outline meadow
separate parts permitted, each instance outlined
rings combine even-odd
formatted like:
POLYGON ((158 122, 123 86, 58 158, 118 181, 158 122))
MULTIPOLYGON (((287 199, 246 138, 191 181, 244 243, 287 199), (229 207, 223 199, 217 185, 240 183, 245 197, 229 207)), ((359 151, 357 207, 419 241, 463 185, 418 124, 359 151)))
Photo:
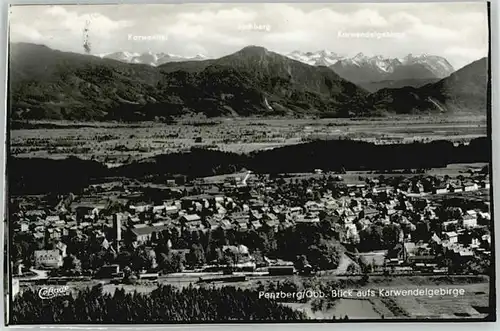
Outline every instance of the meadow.
POLYGON ((415 141, 448 140, 462 142, 487 135, 487 122, 484 116, 449 117, 426 117, 405 116, 399 117, 364 119, 294 119, 272 118, 221 118, 201 119, 185 118, 170 124, 147 122, 130 124, 122 123, 94 123, 50 122, 33 122, 17 125, 10 131, 10 154, 17 157, 38 157, 58 159, 72 155, 84 159, 91 159, 113 165, 117 165, 161 154, 187 151, 192 147, 200 147, 236 153, 245 153, 307 142, 315 140, 332 140, 343 139, 360 140, 379 144, 408 143, 415 141))

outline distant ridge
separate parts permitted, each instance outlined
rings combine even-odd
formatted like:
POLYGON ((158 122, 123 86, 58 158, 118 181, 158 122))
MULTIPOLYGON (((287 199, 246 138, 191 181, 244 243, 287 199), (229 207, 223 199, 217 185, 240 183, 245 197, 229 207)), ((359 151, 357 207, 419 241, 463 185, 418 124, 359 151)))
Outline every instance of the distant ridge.
POLYGON ((371 92, 388 87, 401 87, 408 86, 419 87, 431 82, 435 82, 450 75, 455 70, 452 66, 445 58, 433 55, 424 54, 418 55, 409 54, 405 57, 400 59, 396 58, 387 58, 380 55, 370 56, 360 53, 352 57, 343 56, 327 50, 313 52, 305 52, 295 51, 286 55, 291 58, 312 65, 329 67, 342 77, 362 87, 371 92))
POLYGON ((460 69, 449 76, 437 82, 425 85, 419 88, 407 87, 399 89, 382 89, 368 97, 370 103, 377 109, 392 109, 398 113, 417 113, 428 112, 482 114, 486 114, 487 108, 487 97, 488 67, 487 58, 482 58, 460 69))
POLYGON ((196 55, 191 57, 186 57, 178 55, 166 53, 154 53, 154 52, 136 53, 123 51, 111 53, 95 55, 102 58, 112 59, 126 63, 146 64, 153 66, 158 66, 166 63, 175 62, 194 61, 198 61, 207 59, 207 57, 201 54, 196 55))

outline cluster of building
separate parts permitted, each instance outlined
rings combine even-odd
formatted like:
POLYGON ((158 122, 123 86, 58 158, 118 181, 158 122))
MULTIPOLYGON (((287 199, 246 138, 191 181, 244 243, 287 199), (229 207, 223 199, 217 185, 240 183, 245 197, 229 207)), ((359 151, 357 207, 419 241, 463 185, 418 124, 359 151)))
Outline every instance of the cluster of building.
MULTIPOLYGON (((437 253, 444 252, 458 263, 477 257, 490 256, 491 237, 473 229, 489 228, 490 213, 480 209, 457 210, 453 218, 444 220, 435 215, 440 203, 430 198, 438 194, 475 191, 490 188, 486 175, 471 176, 468 180, 447 180, 426 189, 420 180, 409 178, 402 179, 397 185, 388 185, 377 178, 346 185, 340 176, 333 177, 317 171, 301 179, 275 178, 246 174, 243 179, 235 178, 188 183, 184 180, 169 180, 166 184, 158 185, 116 182, 90 186, 85 195, 63 197, 57 206, 44 206, 23 199, 18 202, 18 209, 13 217, 17 232, 30 234, 37 246, 33 257, 35 267, 57 268, 62 266, 62 260, 67 254, 67 245, 76 239, 95 238, 104 249, 119 251, 125 247, 147 245, 164 231, 175 229, 179 235, 187 231, 258 231, 262 229, 278 231, 301 224, 316 224, 328 217, 339 235, 340 241, 347 245, 358 245, 361 239, 361 232, 374 225, 383 226, 397 225, 400 232, 396 247, 383 255, 383 264, 396 266, 411 265, 416 268, 435 268, 437 253), (416 230, 415 216, 432 224, 439 222, 444 228, 439 234, 434 233, 428 242, 415 241, 411 233, 416 230)), ((253 267, 254 263, 249 248, 240 245, 222 247, 226 251, 234 251, 241 259, 242 266, 253 267)))
MULTIPOLYGON (((448 265, 442 262, 447 258, 453 266, 463 266, 468 262, 474 259, 484 260, 491 260, 491 236, 488 229, 489 224, 491 220, 491 215, 487 212, 478 212, 474 210, 469 210, 462 214, 460 220, 455 220, 451 221, 455 225, 453 231, 447 231, 443 232, 439 235, 434 233, 428 241, 421 240, 416 242, 411 240, 411 235, 405 238, 392 249, 387 252, 382 266, 405 270, 404 269, 409 268, 413 271, 440 272, 446 273, 449 272, 448 265), (475 230, 486 230, 484 231, 473 231, 475 230)), ((450 221, 444 223, 450 223, 450 221)))

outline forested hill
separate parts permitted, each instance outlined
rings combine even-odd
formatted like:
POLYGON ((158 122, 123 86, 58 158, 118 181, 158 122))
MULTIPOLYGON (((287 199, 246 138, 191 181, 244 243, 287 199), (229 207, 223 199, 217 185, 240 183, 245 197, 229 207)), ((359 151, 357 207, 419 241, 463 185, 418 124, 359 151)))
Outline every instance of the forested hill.
POLYGON ((486 97, 488 74, 486 58, 476 61, 440 81, 417 88, 407 87, 380 90, 371 94, 364 89, 342 78, 328 67, 309 65, 256 46, 249 46, 222 58, 210 60, 167 63, 158 67, 126 63, 94 56, 58 51, 42 45, 21 43, 10 45, 9 75, 11 114, 12 119, 90 120, 103 121, 165 121, 174 116, 199 113, 209 116, 294 116, 339 117, 379 116, 387 114, 457 113, 486 114, 488 107, 486 97))
POLYGON ((407 86, 402 88, 382 89, 368 96, 368 103, 378 110, 389 109, 393 109, 396 113, 405 114, 429 112, 433 113, 449 113, 486 114, 490 107, 487 103, 487 91, 489 82, 488 69, 488 58, 482 58, 460 69, 449 76, 437 82, 424 85, 424 86, 417 88, 407 86))
POLYGON ((319 114, 327 111, 343 117, 356 108, 360 111, 364 110, 361 101, 368 94, 365 90, 341 78, 333 71, 325 67, 313 67, 259 47, 250 46, 228 56, 215 60, 169 63, 159 67, 127 63, 85 55, 56 51, 42 45, 24 44, 12 44, 10 55, 10 75, 12 110, 12 119, 121 120, 125 121, 160 120, 165 117, 189 113, 202 113, 208 116, 290 115, 319 114))

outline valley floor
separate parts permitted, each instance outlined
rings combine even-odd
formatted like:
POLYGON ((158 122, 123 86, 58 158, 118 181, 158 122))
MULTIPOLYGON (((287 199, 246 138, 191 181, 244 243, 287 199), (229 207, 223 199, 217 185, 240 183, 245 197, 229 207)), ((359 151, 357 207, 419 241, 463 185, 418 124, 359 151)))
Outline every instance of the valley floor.
POLYGON ((153 123, 149 122, 132 124, 112 123, 32 122, 18 126, 11 131, 10 146, 11 155, 18 157, 64 158, 71 155, 86 159, 94 159, 115 166, 135 160, 162 154, 186 151, 193 147, 201 147, 239 153, 243 153, 303 143, 313 140, 349 139, 366 141, 379 144, 408 143, 415 141, 446 140, 462 142, 488 135, 486 116, 466 116, 458 117, 400 116, 396 117, 361 119, 294 119, 272 118, 245 118, 181 119, 176 124, 153 123))

